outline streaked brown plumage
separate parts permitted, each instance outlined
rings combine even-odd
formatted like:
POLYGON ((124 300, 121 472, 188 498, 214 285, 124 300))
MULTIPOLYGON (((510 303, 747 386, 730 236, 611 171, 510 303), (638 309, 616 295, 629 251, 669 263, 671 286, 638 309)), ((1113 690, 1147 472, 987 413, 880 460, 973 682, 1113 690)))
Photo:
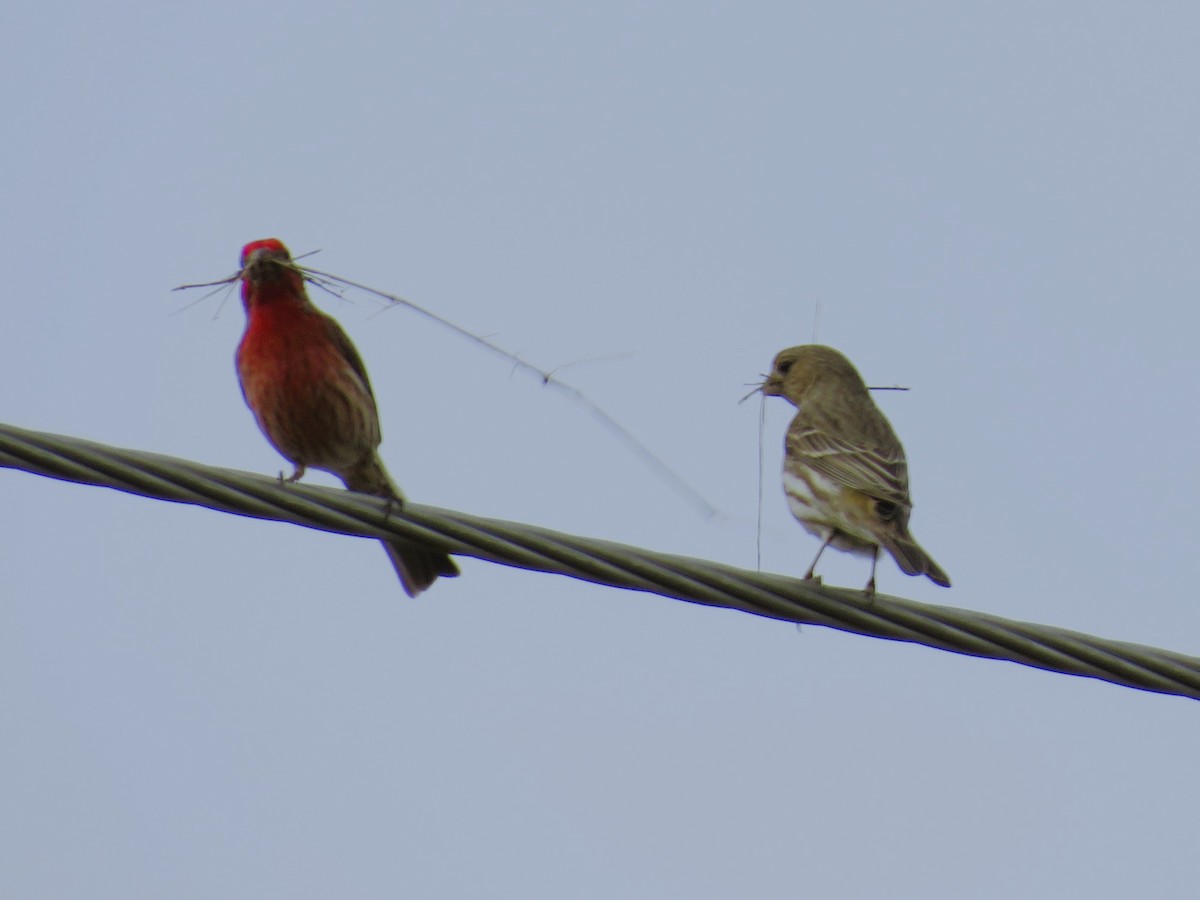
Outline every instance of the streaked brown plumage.
MULTIPOLYGON (((299 481, 308 466, 338 475, 348 489, 378 496, 402 505, 404 497, 387 473, 377 452, 381 437, 377 408, 365 367, 352 342, 334 319, 318 310, 307 297, 301 275, 293 268, 287 248, 275 238, 248 243, 242 250, 242 295, 247 317, 246 328, 235 357, 242 393, 266 439, 295 467, 289 482, 299 481)), ((412 597, 429 587, 437 577, 460 574, 448 554, 416 543, 396 541, 383 543, 406 592, 412 597)))
POLYGON ((936 583, 949 588, 951 580, 909 534, 907 525, 912 507, 904 449, 889 423, 875 404, 863 379, 847 358, 834 349, 819 345, 802 345, 779 352, 762 387, 763 394, 784 397, 799 409, 786 435, 783 482, 790 509, 806 530, 823 541, 805 577, 812 579, 818 559, 827 546, 872 558, 872 569, 865 593, 874 595, 875 569, 880 546, 887 550, 905 574, 926 576, 936 583))

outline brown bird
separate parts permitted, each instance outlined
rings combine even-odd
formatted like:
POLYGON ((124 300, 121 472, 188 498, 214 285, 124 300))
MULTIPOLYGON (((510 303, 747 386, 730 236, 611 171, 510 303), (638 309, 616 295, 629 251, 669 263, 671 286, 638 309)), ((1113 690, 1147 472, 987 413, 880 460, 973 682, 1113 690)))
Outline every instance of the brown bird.
POLYGON ((874 597, 876 565, 880 546, 888 551, 902 571, 909 575, 924 575, 943 587, 950 587, 950 579, 907 532, 911 507, 905 451, 887 419, 875 404, 863 379, 845 356, 828 346, 802 345, 779 352, 761 389, 765 395, 782 396, 799 409, 787 432, 782 481, 791 512, 809 532, 823 541, 804 579, 812 579, 822 552, 829 546, 871 558, 873 568, 864 593, 874 597))
MULTIPOLYGON (((242 296, 247 316, 246 328, 236 354, 236 366, 243 395, 265 437, 295 468, 287 482, 297 482, 309 467, 336 474, 350 490, 385 498, 399 507, 405 502, 401 491, 390 478, 378 454, 381 433, 374 395, 361 356, 336 321, 316 308, 307 296, 302 275, 294 268, 287 248, 277 239, 263 239, 244 246, 241 261, 242 296)), ((447 553, 416 543, 400 540, 382 542, 406 593, 413 597, 430 586, 438 576, 458 576, 458 569, 447 553)))

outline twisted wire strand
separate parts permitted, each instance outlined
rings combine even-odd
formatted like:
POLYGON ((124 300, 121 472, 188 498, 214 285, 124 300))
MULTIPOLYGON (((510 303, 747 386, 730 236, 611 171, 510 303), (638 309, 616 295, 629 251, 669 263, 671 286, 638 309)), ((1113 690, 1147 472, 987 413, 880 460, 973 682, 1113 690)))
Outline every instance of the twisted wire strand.
POLYGON ((56 479, 110 488, 157 499, 202 506, 243 516, 281 521, 346 535, 423 541, 450 552, 510 566, 558 574, 601 584, 797 623, 823 626, 877 638, 916 643, 960 654, 1008 661, 1053 672, 1093 678, 1142 690, 1200 699, 1200 659, 1173 652, 955 608, 929 605, 881 594, 868 604, 860 592, 828 587, 778 575, 752 572, 716 563, 556 532, 548 529, 408 503, 398 510, 378 498, 330 488, 280 484, 279 479, 0 424, 0 465, 56 479))

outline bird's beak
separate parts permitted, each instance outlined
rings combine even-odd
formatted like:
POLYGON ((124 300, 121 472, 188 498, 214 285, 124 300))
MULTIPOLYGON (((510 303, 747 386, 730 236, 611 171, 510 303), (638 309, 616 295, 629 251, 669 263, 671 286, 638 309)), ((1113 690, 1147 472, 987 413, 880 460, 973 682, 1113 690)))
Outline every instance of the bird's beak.
POLYGON ((783 380, 777 376, 773 374, 769 376, 765 376, 765 379, 760 388, 763 394, 769 396, 779 396, 783 394, 783 380))
POLYGON ((240 275, 243 279, 252 278, 260 281, 265 277, 269 278, 279 275, 281 270, 280 260, 270 254, 267 248, 258 248, 251 252, 247 257, 242 268, 240 275))
POLYGON ((240 275, 244 278, 247 277, 257 269, 261 269, 264 251, 261 249, 256 249, 245 258, 240 275))

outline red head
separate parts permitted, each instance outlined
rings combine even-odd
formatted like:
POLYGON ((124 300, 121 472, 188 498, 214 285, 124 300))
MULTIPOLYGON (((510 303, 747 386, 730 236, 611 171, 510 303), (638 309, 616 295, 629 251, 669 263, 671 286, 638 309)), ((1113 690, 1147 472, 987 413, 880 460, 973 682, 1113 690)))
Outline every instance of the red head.
POLYGON ((292 259, 286 246, 277 238, 267 238, 248 243, 242 249, 241 260, 242 298, 248 311, 253 306, 284 298, 307 302, 304 292, 302 276, 291 267, 292 259))
POLYGON ((278 238, 268 238, 254 241, 247 244, 243 247, 241 255, 241 265, 243 269, 255 259, 261 256, 270 256, 274 258, 290 261, 290 254, 285 245, 278 238))

